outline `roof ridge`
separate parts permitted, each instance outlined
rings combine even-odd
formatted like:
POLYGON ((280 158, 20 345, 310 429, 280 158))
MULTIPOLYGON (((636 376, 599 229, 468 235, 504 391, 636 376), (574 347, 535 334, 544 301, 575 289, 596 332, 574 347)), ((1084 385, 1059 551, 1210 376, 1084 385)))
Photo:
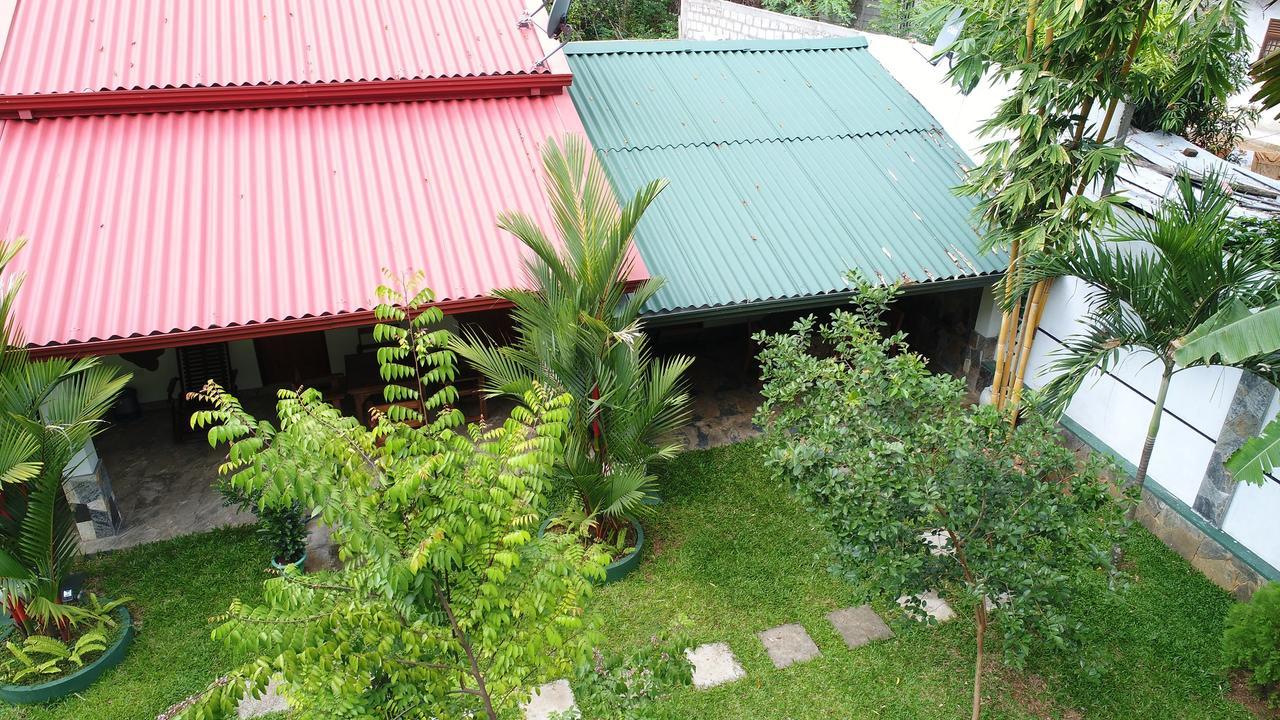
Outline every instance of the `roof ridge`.
POLYGON ((190 86, 79 92, 60 92, 22 95, 0 95, 0 119, 33 119, 45 117, 93 116, 163 112, 232 110, 377 103, 489 99, 560 94, 572 81, 572 73, 539 72, 437 77, 417 79, 389 79, 190 86))
POLYGON ((695 147, 706 147, 722 145, 739 145, 830 140, 844 140, 883 136, 915 134, 937 134, 945 141, 954 146, 941 127, 931 126, 877 131, 793 136, 768 138, 744 138, 713 141, 699 141, 675 143, 650 144, 625 147, 611 147, 603 146, 597 141, 593 141, 596 150, 601 153, 612 152, 631 152, 645 150, 680 149, 695 147))
POLYGON ((772 40, 749 39, 744 40, 640 40, 578 41, 569 43, 564 49, 565 55, 630 54, 752 52, 781 52, 867 49, 868 41, 864 35, 851 37, 772 40))

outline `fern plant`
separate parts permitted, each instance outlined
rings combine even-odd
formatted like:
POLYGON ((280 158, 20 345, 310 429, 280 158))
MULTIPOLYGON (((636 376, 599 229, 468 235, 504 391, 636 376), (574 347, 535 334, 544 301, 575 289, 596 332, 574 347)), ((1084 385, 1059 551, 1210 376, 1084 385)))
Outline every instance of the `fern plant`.
POLYGON ((96 595, 90 594, 87 605, 76 619, 87 620, 88 629, 82 630, 66 641, 43 635, 30 635, 16 643, 12 640, 6 640, 4 646, 9 655, 0 662, 0 677, 13 684, 28 682, 45 682, 80 668, 106 649, 112 632, 118 625, 111 613, 131 598, 123 598, 107 603, 102 603, 96 595))

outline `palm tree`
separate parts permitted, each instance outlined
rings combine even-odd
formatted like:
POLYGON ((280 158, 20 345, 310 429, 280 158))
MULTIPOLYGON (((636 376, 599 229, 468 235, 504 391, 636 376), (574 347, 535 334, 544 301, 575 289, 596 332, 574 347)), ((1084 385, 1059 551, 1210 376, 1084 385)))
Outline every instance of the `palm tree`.
POLYGON ((1127 485, 1143 487, 1172 376, 1186 368, 1214 364, 1238 367, 1274 377, 1267 355, 1247 354, 1230 358, 1181 356, 1187 364, 1179 365, 1178 351, 1210 322, 1235 309, 1249 314, 1280 299, 1280 278, 1268 261, 1269 251, 1260 242, 1228 250, 1225 226, 1233 205, 1228 186, 1217 175, 1205 178, 1198 193, 1191 176, 1181 172, 1176 179, 1177 196, 1158 210, 1153 218, 1130 218, 1113 237, 1080 243, 1073 252, 1033 257, 1023 282, 1029 286, 1042 279, 1073 275, 1090 284, 1089 311, 1084 319, 1085 331, 1067 340, 1050 368, 1059 374, 1043 389, 1042 402, 1055 415, 1059 416, 1086 378, 1096 369, 1104 372, 1127 351, 1148 351, 1161 369, 1161 378, 1136 475, 1127 485))
POLYGON ((683 356, 657 360, 650 352, 639 318, 643 306, 663 284, 654 277, 629 290, 626 281, 632 266, 630 249, 633 233, 643 213, 665 187, 663 180, 645 186, 620 210, 601 167, 582 138, 570 135, 559 144, 550 141, 542 152, 549 206, 555 219, 559 242, 552 242, 529 216, 518 213, 502 213, 498 223, 532 252, 524 264, 531 289, 507 289, 496 294, 512 304, 517 336, 512 345, 500 346, 472 332, 454 340, 451 347, 485 375, 485 392, 519 398, 537 383, 569 393, 574 401, 562 472, 581 498, 588 518, 600 515, 612 520, 641 511, 656 492, 656 481, 649 471, 650 463, 673 457, 681 447, 669 438, 689 418, 689 400, 682 376, 693 361, 683 356))
POLYGON ((78 553, 78 532, 62 488, 63 471, 73 456, 102 427, 100 420, 131 376, 99 363, 97 358, 32 360, 27 357, 20 334, 12 319, 12 310, 22 279, 20 275, 4 274, 25 243, 21 241, 0 243, 0 331, 0 602, 23 638, 32 634, 66 634, 69 626, 85 615, 83 611, 60 604, 61 583, 78 553))

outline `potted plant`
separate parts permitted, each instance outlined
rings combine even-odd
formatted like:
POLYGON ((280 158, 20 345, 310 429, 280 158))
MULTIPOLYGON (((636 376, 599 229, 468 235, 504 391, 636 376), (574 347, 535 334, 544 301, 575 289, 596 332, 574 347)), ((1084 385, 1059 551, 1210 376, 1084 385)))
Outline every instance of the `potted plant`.
POLYGON ((514 306, 515 343, 499 346, 483 335, 467 332, 449 346, 483 374, 485 393, 518 399, 538 385, 572 396, 563 461, 556 466, 559 477, 579 501, 570 525, 582 529, 586 541, 607 544, 613 552, 624 551, 608 577, 617 580, 639 562, 644 536, 636 517, 653 511, 659 485, 649 466, 677 455, 682 446, 671 437, 689 418, 689 398, 683 378, 693 359, 683 356, 654 358, 639 320, 642 307, 663 285, 657 277, 634 287, 628 285, 632 265, 631 238, 642 214, 666 184, 658 180, 646 185, 623 209, 618 207, 601 166, 581 137, 568 136, 561 143, 547 142, 543 158, 552 215, 558 219, 559 245, 550 243, 533 219, 519 214, 502 214, 498 223, 530 249, 525 269, 533 287, 496 292, 514 306))
POLYGON ((300 505, 276 506, 262 503, 261 493, 247 493, 235 487, 224 479, 219 482, 218 487, 226 503, 254 513, 258 520, 258 532, 272 552, 271 566, 281 571, 292 566, 302 573, 306 558, 307 518, 300 505))

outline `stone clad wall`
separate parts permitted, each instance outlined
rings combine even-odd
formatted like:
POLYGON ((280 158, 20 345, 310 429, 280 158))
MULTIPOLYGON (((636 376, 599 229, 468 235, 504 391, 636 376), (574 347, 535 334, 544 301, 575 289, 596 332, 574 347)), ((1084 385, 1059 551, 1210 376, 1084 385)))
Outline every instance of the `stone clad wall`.
POLYGON ((679 34, 681 39, 697 40, 746 39, 786 39, 858 36, 859 32, 853 29, 773 12, 722 0, 682 0, 681 5, 679 34))
MULTIPOLYGON (((1240 601, 1247 601, 1256 590, 1270 579, 1244 559, 1251 553, 1166 492, 1149 478, 1136 516, 1139 522, 1216 584, 1231 593, 1240 601)), ((1082 429, 1066 426, 1063 430, 1065 445, 1082 455, 1101 451, 1115 459, 1122 472, 1130 472, 1134 469, 1082 429)), ((1262 561, 1254 557, 1255 562, 1262 566, 1262 561)))

